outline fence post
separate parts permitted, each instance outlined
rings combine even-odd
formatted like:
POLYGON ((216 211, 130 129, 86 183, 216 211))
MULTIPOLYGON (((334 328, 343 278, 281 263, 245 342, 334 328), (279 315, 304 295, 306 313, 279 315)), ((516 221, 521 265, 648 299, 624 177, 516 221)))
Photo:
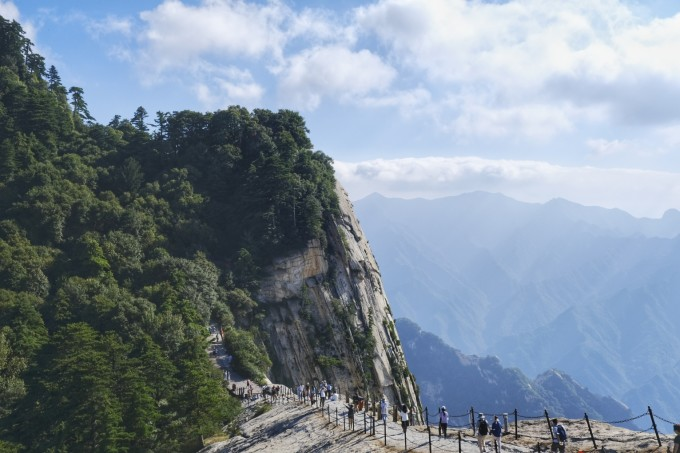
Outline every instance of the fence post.
POLYGON ((509 420, 508 413, 503 413, 503 419, 504 433, 506 436, 509 432, 509 420))
POLYGON ((472 406, 470 409, 470 418, 472 430, 472 436, 474 436, 476 431, 475 420, 474 413, 474 409, 472 406))
POLYGON ((597 450, 597 447, 595 439, 593 435, 592 429, 586 412, 584 415, 593 444, 595 450, 597 450))
POLYGON ((336 426, 338 426, 338 409, 336 406, 336 426))
POLYGON ((516 441, 518 438, 518 412, 516 408, 514 411, 514 418, 515 436, 516 441))
POLYGON ((366 415, 366 411, 364 409, 363 415, 364 413, 364 434, 366 433, 367 429, 366 415))
POLYGON ((552 429, 551 424, 548 413, 547 409, 544 409, 544 412, 548 426, 549 431, 551 436, 551 441, 554 441, 554 434, 552 429))
POLYGON ((386 419, 383 419, 384 435, 384 444, 386 447, 386 419))
POLYGON ((427 405, 425 408, 425 415, 426 427, 428 435, 428 439, 429 451, 431 453, 432 451, 431 435, 429 423, 429 415, 427 405))
POLYGON ((458 431, 458 447, 459 453, 462 453, 462 438, 461 431, 458 431))
POLYGON ((406 430, 404 430, 404 452, 407 452, 407 445, 406 430))
POLYGON ((659 435, 655 421, 652 410, 650 406, 648 406, 648 412, 650 416, 652 423, 653 428, 655 432, 658 443, 658 446, 661 447, 661 443, 659 435))

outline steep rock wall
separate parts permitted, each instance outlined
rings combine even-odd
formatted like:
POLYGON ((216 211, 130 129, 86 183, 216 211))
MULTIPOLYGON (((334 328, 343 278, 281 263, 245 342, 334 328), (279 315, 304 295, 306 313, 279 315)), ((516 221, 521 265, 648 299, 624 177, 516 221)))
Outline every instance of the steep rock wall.
POLYGON ((347 194, 338 183, 336 189, 340 203, 340 215, 332 226, 327 228, 328 243, 324 246, 318 241, 313 241, 303 250, 275 261, 267 271, 269 276, 263 281, 257 299, 267 309, 263 325, 268 334, 270 354, 274 362, 272 380, 292 385, 325 379, 341 389, 342 393, 376 396, 385 395, 391 404, 404 403, 412 407, 420 407, 416 386, 412 375, 408 370, 374 256, 357 220, 347 194))

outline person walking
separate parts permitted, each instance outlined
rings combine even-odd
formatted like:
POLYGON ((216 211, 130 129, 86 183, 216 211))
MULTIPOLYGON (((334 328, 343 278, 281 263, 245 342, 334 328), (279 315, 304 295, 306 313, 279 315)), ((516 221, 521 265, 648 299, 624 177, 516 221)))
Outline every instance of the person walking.
POLYGON ((555 452, 564 453, 566 448, 567 435, 564 427, 558 423, 558 418, 552 418, 552 442, 550 451, 555 452))
POLYGON ((502 425, 497 415, 495 415, 494 420, 491 427, 491 434, 493 435, 495 444, 495 453, 502 453, 501 440, 503 429, 502 425))
POLYGON ((448 421, 449 415, 445 406, 442 406, 440 410, 440 421, 439 419, 440 430, 443 434, 445 439, 447 438, 447 431, 448 421))
POLYGON ((676 435, 674 439, 674 444, 673 448, 672 453, 680 453, 680 424, 674 424, 673 427, 674 427, 674 431, 676 435))
POLYGON ((477 434, 478 445, 480 453, 486 453, 486 439, 489 432, 489 427, 487 422, 483 413, 480 413, 478 417, 477 434))
POLYGON ((327 386, 323 385, 320 387, 319 394, 320 406, 323 411, 326 397, 326 387, 327 386))
POLYGON ((409 424, 409 413, 406 404, 402 404, 401 409, 399 412, 401 419, 402 428, 405 435, 407 428, 409 424))
POLYGON ((383 422, 386 422, 388 411, 388 405, 384 396, 383 396, 380 401, 381 419, 382 417, 383 422))
POLYGON ((354 429, 354 418, 355 408, 353 403, 351 404, 346 406, 348 409, 348 413, 347 418, 348 416, 348 421, 349 429, 353 431, 354 429))

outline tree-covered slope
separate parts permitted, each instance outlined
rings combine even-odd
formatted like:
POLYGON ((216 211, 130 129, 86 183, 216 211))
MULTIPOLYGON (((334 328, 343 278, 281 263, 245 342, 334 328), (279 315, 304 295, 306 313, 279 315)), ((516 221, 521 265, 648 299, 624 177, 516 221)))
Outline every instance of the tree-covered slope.
POLYGON ((338 209, 331 160, 312 148, 303 119, 292 111, 247 110, 238 106, 207 114, 189 111, 157 112, 153 121, 142 106, 128 119, 117 116, 104 126, 90 116, 81 87, 64 88, 55 67, 45 68, 44 58, 34 53, 19 24, 0 19, 0 440, 1 451, 192 451, 201 435, 210 435, 237 414, 240 405, 223 390, 220 372, 212 367, 205 353, 206 324, 212 317, 225 328, 224 337, 239 369, 253 378, 261 377, 271 364, 257 323, 263 314, 251 295, 257 290, 262 264, 315 238, 325 242, 324 225, 338 209))

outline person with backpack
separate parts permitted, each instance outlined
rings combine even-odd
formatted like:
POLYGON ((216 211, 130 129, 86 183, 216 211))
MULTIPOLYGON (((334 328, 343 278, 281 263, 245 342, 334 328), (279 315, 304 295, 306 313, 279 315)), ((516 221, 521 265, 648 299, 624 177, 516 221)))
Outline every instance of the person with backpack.
POLYGON ((551 452, 555 452, 564 453, 566 448, 567 434, 565 428, 560 424, 558 424, 557 418, 552 418, 552 437, 551 452))
POLYGON ((502 429, 502 425, 497 415, 495 415, 494 420, 491 427, 491 434, 493 435, 496 446, 495 451, 497 453, 501 453, 502 451, 501 445, 502 429))
POLYGON ((486 453, 486 438, 489 432, 489 427, 487 422, 483 413, 480 413, 478 417, 477 433, 477 437, 479 449, 480 453, 486 453))
POLYGON ((402 404, 400 412, 401 421, 402 427, 404 434, 406 433, 408 425, 409 425, 409 413, 406 404, 402 404))
POLYGON ((440 410, 440 422, 439 420, 440 427, 440 431, 443 432, 445 440, 447 437, 447 432, 448 420, 449 416, 447 410, 445 406, 442 406, 440 410))
POLYGON ((346 405, 346 406, 348 410, 347 417, 349 426, 348 428, 353 431, 354 429, 354 420, 355 408, 354 404, 349 404, 351 405, 346 405))

